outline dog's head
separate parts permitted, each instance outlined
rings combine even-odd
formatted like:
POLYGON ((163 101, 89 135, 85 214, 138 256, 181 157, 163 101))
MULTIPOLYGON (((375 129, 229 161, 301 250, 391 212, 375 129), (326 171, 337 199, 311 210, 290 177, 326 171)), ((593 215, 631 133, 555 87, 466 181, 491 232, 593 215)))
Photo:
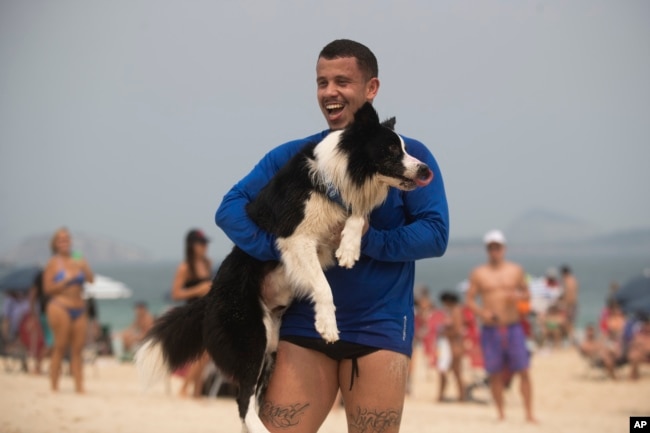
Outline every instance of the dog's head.
POLYGON ((376 177, 383 182, 399 189, 409 191, 421 186, 427 186, 433 178, 433 173, 427 165, 407 153, 403 139, 394 132, 395 118, 380 123, 377 113, 370 103, 365 103, 355 114, 354 121, 343 131, 339 144, 339 149, 348 155, 348 172, 352 179, 357 185, 361 185, 372 177, 376 177))

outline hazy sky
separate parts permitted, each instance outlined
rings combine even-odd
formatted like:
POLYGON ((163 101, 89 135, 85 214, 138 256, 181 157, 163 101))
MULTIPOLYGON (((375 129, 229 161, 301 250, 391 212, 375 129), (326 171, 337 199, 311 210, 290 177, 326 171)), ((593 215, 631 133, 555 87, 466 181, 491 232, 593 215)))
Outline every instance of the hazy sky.
POLYGON ((452 237, 474 236, 494 227, 502 227, 531 208, 549 209, 587 221, 604 231, 650 225, 650 2, 644 1, 326 1, 77 1, 33 2, 0 0, 0 253, 32 234, 49 233, 62 224, 74 231, 107 236, 149 249, 157 258, 181 257, 183 236, 189 227, 201 227, 217 241, 211 251, 215 257, 230 246, 214 223, 213 215, 224 194, 271 148, 288 140, 306 136, 327 127, 316 103, 315 68, 318 51, 332 39, 351 38, 367 44, 379 58, 381 88, 375 105, 381 117, 398 116, 397 131, 425 142, 441 165, 450 205, 452 237))

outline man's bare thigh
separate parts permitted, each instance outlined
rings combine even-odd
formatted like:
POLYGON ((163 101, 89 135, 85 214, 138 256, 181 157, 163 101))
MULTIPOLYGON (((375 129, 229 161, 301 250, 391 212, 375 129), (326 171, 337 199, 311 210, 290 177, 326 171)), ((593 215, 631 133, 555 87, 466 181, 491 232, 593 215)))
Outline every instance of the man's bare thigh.
POLYGON ((342 393, 345 404, 349 433, 390 433, 399 432, 405 396, 409 364, 410 360, 407 356, 399 353, 385 350, 381 350, 357 359, 358 371, 353 372, 353 360, 345 360, 341 361, 339 372, 339 378, 342 393))
POLYGON ((272 432, 308 433, 317 431, 329 413, 337 393, 338 383, 338 362, 321 353, 301 347, 285 341, 280 341, 274 370, 271 376, 260 412, 260 417, 267 428, 272 432))

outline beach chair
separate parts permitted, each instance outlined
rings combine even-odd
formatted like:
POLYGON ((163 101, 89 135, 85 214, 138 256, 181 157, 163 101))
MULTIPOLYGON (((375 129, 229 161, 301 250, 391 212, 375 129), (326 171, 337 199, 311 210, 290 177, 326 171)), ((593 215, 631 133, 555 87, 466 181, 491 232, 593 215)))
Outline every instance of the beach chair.
MULTIPOLYGON (((625 324, 621 341, 621 355, 615 359, 614 370, 617 371, 628 364, 628 354, 631 342, 636 329, 637 329, 639 322, 639 318, 629 318, 625 324)), ((592 373, 596 371, 603 374, 606 370, 604 363, 599 359, 594 359, 584 355, 579 349, 579 344, 584 337, 584 332, 581 332, 581 337, 576 339, 576 347, 581 356, 586 362, 585 372, 583 373, 585 377, 590 378, 592 373)))
MULTIPOLYGON (((585 379, 604 378, 607 374, 607 368, 606 368, 603 360, 597 357, 590 356, 584 353, 580 348, 581 339, 576 339, 574 345, 577 352, 584 362, 584 368, 582 375, 585 379), (596 372, 598 376, 595 376, 596 372)), ((627 364, 627 360, 625 355, 617 357, 614 362, 614 372, 618 371, 619 369, 627 364)))
MULTIPOLYGON (((607 371, 604 362, 600 359, 595 359, 587 356, 579 351, 578 351, 584 361, 584 366, 583 377, 587 379, 602 378, 606 377, 607 371)), ((614 371, 617 371, 623 367, 628 364, 626 357, 620 357, 615 360, 614 365, 614 371)))

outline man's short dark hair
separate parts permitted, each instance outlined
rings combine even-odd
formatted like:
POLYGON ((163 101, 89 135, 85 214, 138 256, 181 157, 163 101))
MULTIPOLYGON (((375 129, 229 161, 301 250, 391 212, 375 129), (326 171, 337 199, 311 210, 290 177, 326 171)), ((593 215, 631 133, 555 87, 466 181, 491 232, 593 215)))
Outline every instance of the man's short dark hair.
POLYGON ((339 39, 331 42, 324 47, 320 52, 319 57, 328 60, 339 58, 352 57, 356 58, 358 66, 367 79, 378 77, 378 65, 376 57, 368 47, 358 42, 346 39, 339 39))
POLYGON ((440 294, 439 299, 441 303, 449 303, 453 305, 455 305, 459 303, 459 298, 457 294, 453 292, 449 291, 444 291, 444 292, 440 294))

